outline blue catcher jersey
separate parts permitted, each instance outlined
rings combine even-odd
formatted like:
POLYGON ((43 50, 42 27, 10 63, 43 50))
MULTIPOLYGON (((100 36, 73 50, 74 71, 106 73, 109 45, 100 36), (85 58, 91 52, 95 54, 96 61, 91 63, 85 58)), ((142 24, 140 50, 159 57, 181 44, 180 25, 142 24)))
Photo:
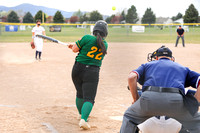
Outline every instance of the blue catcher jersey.
POLYGON ((143 88, 146 86, 169 87, 167 88, 178 88, 182 90, 184 93, 184 88, 187 87, 192 86, 193 88, 197 88, 198 86, 200 74, 190 70, 190 69, 181 65, 166 58, 161 58, 161 59, 154 61, 149 62, 145 64, 143 64, 138 68, 135 70, 132 71, 138 74, 138 81, 142 86, 143 84, 143 88))

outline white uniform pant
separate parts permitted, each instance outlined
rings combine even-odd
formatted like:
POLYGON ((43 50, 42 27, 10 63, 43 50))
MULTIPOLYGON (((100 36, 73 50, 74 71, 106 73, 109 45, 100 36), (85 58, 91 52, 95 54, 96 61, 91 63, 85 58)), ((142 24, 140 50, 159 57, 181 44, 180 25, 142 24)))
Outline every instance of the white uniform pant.
POLYGON ((43 46, 43 39, 41 38, 35 37, 34 39, 34 43, 36 47, 36 50, 40 52, 42 52, 43 46))

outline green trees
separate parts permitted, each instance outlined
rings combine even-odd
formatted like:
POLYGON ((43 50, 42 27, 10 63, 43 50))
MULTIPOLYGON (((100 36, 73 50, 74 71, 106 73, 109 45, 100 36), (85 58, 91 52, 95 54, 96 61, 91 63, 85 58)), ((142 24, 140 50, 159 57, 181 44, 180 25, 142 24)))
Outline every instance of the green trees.
POLYGON ((139 20, 138 17, 136 8, 133 4, 131 7, 131 8, 128 9, 128 12, 125 18, 127 24, 128 23, 135 23, 139 20))
MULTIPOLYGON (((106 22, 118 24, 119 23, 130 23, 135 24, 139 19, 136 8, 133 4, 128 10, 124 9, 121 13, 119 12, 115 14, 108 16, 104 16, 97 11, 97 10, 90 12, 81 12, 81 10, 80 9, 74 13, 70 19, 72 21, 69 21, 74 23, 79 22, 81 23, 86 22, 93 23, 99 20, 103 20, 103 18, 106 18, 106 22)), ((49 17, 41 10, 38 11, 35 16, 32 16, 30 12, 27 12, 23 17, 24 13, 23 10, 19 12, 20 11, 14 11, 10 10, 12 11, 6 12, 0 11, 0 16, 4 22, 13 22, 18 23, 22 21, 23 19, 23 23, 33 23, 38 19, 42 20, 40 21, 45 23, 48 18, 47 23, 53 23, 51 22, 58 23, 62 23, 66 22, 69 20, 67 17, 66 21, 63 15, 62 15, 61 11, 57 11, 54 15, 55 16, 50 15, 49 17), (17 16, 19 15, 20 17, 17 16)), ((200 17, 198 11, 192 3, 185 11, 185 14, 181 14, 179 11, 175 17, 174 15, 171 19, 174 21, 183 17, 184 23, 196 23, 200 22, 200 17)), ((150 24, 155 23, 156 19, 156 17, 154 13, 151 8, 147 8, 141 19, 141 23, 146 24, 150 24)))
POLYGON ((121 13, 121 21, 124 21, 126 16, 125 17, 125 12, 124 9, 121 13))
POLYGON ((85 21, 90 21, 95 22, 99 20, 103 20, 103 16, 96 10, 97 11, 93 11, 89 13, 85 13, 83 14, 79 9, 78 11, 74 13, 72 17, 70 18, 70 22, 74 22, 72 23, 77 22, 78 22, 78 21, 82 23, 85 21))
POLYGON ((64 23, 64 18, 60 11, 57 11, 54 16, 53 18, 53 22, 56 23, 64 23))
POLYGON ((192 3, 186 11, 185 10, 184 23, 197 23, 198 21, 198 16, 199 14, 197 10, 192 3))
MULTIPOLYGON (((36 13, 35 17, 34 21, 35 19, 35 23, 37 19, 38 19, 42 20, 40 21, 43 22, 43 18, 42 11, 40 10, 36 13)), ((44 12, 44 22, 46 22, 46 14, 44 12)))
POLYGON ((180 13, 176 14, 178 15, 172 17, 173 22, 174 21, 179 19, 183 17, 184 16, 180 13))
POLYGON ((89 20, 89 18, 86 13, 84 15, 80 16, 80 23, 84 23, 82 22, 87 21, 89 20))
POLYGON ((116 15, 111 15, 113 16, 107 17, 105 21, 108 23, 111 23, 111 21, 115 16, 116 15))
POLYGON ((82 15, 83 17, 83 14, 80 9, 78 11, 73 13, 73 16, 76 16, 80 18, 82 15))
POLYGON ((23 19, 23 23, 33 23, 34 21, 33 17, 29 11, 28 14, 27 12, 23 19))
POLYGON ((147 11, 146 9, 145 13, 142 18, 142 23, 145 24, 150 24, 155 23, 156 19, 156 17, 152 10, 150 9, 152 8, 147 8, 147 11))
POLYGON ((18 15, 15 13, 17 12, 11 11, 8 16, 7 19, 8 22, 19 23, 20 22, 19 19, 18 15))
POLYGON ((94 21, 103 20, 103 18, 101 14, 96 10, 96 11, 91 12, 90 15, 89 21, 94 21))

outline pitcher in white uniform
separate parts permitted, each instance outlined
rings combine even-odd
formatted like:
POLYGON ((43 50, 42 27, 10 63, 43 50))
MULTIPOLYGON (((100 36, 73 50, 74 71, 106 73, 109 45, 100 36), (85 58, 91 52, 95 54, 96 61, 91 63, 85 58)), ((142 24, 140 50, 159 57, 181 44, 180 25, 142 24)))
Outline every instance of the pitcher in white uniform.
POLYGON ((43 47, 43 39, 35 36, 38 35, 46 35, 45 30, 41 25, 40 27, 41 23, 41 20, 36 20, 36 25, 32 30, 32 43, 33 41, 36 47, 35 59, 38 60, 38 53, 39 55, 39 60, 41 60, 41 56, 43 47))

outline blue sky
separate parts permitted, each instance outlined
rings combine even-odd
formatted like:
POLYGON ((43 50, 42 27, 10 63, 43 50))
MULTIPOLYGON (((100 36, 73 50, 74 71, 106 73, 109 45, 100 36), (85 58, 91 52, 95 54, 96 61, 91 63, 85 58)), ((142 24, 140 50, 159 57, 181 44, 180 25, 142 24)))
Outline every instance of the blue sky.
POLYGON ((14 6, 24 3, 28 3, 36 5, 59 9, 59 10, 72 11, 78 11, 79 9, 82 11, 92 11, 97 10, 102 14, 106 15, 110 15, 115 14, 122 11, 124 9, 128 9, 132 4, 136 7, 138 15, 142 17, 146 9, 150 7, 156 15, 157 17, 161 16, 165 17, 169 17, 176 16, 179 12, 183 14, 184 16, 185 12, 185 11, 192 2, 198 11, 200 15, 200 0, 1 0, 0 5, 11 7, 14 6), (113 5, 114 7, 115 5, 116 9, 114 12, 112 9, 113 5))

